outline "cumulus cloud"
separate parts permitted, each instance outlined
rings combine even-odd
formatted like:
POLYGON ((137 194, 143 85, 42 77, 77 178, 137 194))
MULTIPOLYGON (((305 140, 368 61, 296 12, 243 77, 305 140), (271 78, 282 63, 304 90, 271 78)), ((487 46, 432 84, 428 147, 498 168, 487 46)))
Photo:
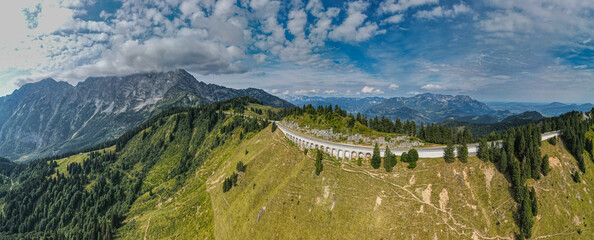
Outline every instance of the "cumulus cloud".
POLYGON ((338 92, 335 90, 326 90, 322 93, 329 95, 337 94, 338 92))
POLYGON ((336 41, 357 42, 365 41, 376 35, 385 33, 385 30, 378 30, 378 24, 371 22, 365 22, 368 16, 363 13, 368 7, 369 3, 361 1, 357 1, 355 2, 350 2, 348 5, 348 15, 347 17, 340 26, 336 27, 333 31, 329 33, 329 38, 336 41))
POLYGON ((373 88, 375 87, 364 86, 361 90, 360 92, 364 94, 380 94, 385 93, 379 89, 373 88))
POLYGON ((445 88, 441 86, 436 84, 427 84, 421 87, 422 89, 431 90, 440 90, 445 88))
POLYGON ((398 89, 400 87, 396 84, 390 84, 389 87, 389 89, 394 90, 398 89))

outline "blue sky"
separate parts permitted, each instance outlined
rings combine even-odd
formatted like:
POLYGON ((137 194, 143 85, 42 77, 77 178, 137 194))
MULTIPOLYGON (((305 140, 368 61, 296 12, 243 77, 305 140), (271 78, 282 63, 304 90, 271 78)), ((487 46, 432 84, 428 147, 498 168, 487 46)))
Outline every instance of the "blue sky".
POLYGON ((522 1, 500 0, 467 1, 447 0, 410 0, 340 1, 306 0, 281 1, 263 0, 151 0, 147 1, 79 0, 21 0, 0 2, 0 95, 9 94, 21 85, 49 77, 75 84, 90 76, 124 75, 138 72, 161 71, 183 68, 195 75, 198 80, 239 88, 258 87, 277 95, 344 96, 356 97, 377 96, 389 97, 413 95, 426 92, 469 95, 483 101, 578 102, 592 102, 594 89, 594 0, 528 0, 522 1))

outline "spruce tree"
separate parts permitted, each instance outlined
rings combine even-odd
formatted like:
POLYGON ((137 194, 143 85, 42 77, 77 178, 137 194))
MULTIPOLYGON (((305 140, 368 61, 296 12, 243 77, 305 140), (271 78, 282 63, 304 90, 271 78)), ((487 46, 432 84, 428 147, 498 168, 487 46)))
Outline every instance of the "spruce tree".
POLYGON ((392 157, 390 159, 390 163, 392 167, 396 166, 397 162, 397 156, 393 153, 392 152, 392 157))
POLYGON ((507 154, 505 150, 503 150, 499 161, 498 168, 501 173, 505 173, 507 169, 507 160, 508 162, 507 154))
POLYGON ((371 160, 371 165, 374 169, 378 169, 381 165, 381 161, 380 150, 378 144, 376 143, 374 148, 373 153, 371 160))
POLYGON ((520 197, 522 194, 523 189, 522 188, 522 184, 523 184, 521 175, 521 171, 519 162, 515 161, 514 160, 511 164, 511 174, 512 188, 514 195, 515 198, 517 202, 520 202, 520 197))
POLYGON ((550 170, 549 161, 549 159, 548 155, 545 155, 542 160, 542 164, 541 169, 543 175, 546 176, 547 176, 550 170))
POLYGON ((391 172, 393 168, 394 165, 392 165, 393 161, 391 159, 396 157, 393 155, 388 147, 387 146, 384 155, 384 161, 383 163, 385 170, 386 168, 386 172, 391 172))
POLYGON ((455 161, 455 158, 454 147, 451 141, 450 141, 444 150, 444 158, 446 163, 451 163, 455 161))
POLYGON ((466 139, 463 139, 462 145, 458 147, 458 159, 461 161, 459 162, 466 163, 468 160, 468 147, 466 141, 466 139))
POLYGON ((410 151, 409 149, 408 155, 407 153, 409 165, 408 164, 407 168, 412 169, 416 167, 418 159, 418 151, 415 149, 411 149, 410 151))
POLYGON ((531 238, 533 223, 534 225, 531 202, 527 199, 523 199, 521 204, 520 221, 520 225, 521 235, 526 238, 531 238))
POLYGON ((418 152, 417 150, 413 148, 414 149, 410 149, 408 153, 408 161, 410 162, 414 162, 418 161, 419 155, 418 156, 418 152))
POLYGON ((315 170, 315 174, 318 175, 323 171, 323 164, 322 159, 323 161, 323 156, 322 151, 318 150, 316 155, 315 170))
POLYGON ((479 143, 479 147, 477 155, 480 159, 486 162, 489 161, 489 147, 487 141, 487 139, 483 137, 483 138, 480 139, 479 143))
POLYGON ((530 199, 531 203, 532 211, 533 216, 537 216, 538 214, 538 210, 537 199, 534 186, 533 188, 532 186, 530 194, 530 199))

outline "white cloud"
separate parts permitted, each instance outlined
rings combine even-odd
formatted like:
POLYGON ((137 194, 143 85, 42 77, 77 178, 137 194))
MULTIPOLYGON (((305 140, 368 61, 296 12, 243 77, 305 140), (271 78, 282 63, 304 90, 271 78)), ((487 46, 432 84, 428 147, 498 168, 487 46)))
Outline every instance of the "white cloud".
POLYGON ((385 93, 379 89, 373 88, 375 87, 364 86, 361 90, 360 92, 364 94, 380 94, 385 93))
POLYGON ((390 84, 389 87, 389 89, 394 90, 398 89, 400 87, 396 84, 390 84))
POLYGON ((348 5, 348 15, 341 25, 337 27, 331 32, 328 34, 329 38, 335 41, 358 42, 365 41, 376 35, 385 33, 385 30, 378 30, 378 24, 371 22, 365 22, 368 16, 363 13, 368 7, 369 3, 361 1, 354 2, 350 2, 348 5))
POLYGON ((421 87, 422 89, 431 90, 438 90, 445 89, 442 86, 434 84, 427 84, 421 87))
POLYGON ((385 0, 380 4, 379 11, 382 13, 386 13, 403 12, 409 9, 409 8, 413 8, 425 5, 431 5, 436 4, 440 1, 438 0, 385 0))
POLYGON ((382 21, 382 24, 396 24, 402 22, 404 19, 404 15, 402 14, 396 14, 387 18, 382 21))
POLYGON ((289 14, 289 19, 287 23, 287 27, 290 33, 297 37, 304 37, 304 28, 307 22, 307 16, 304 10, 302 9, 298 9, 300 10, 292 10, 289 14))
POLYGON ((337 94, 338 92, 335 90, 326 90, 322 93, 329 95, 337 94))
POLYGON ((452 9, 445 9, 440 6, 438 6, 429 11, 425 10, 421 11, 418 11, 415 15, 415 17, 419 18, 430 19, 434 19, 444 17, 448 18, 452 18, 462 14, 467 14, 472 12, 471 8, 466 5, 462 3, 460 4, 454 5, 452 9))
POLYGON ((298 90, 294 91, 294 94, 299 95, 305 95, 318 93, 318 90, 316 89, 312 89, 308 90, 302 89, 303 90, 298 90))
POLYGON ((415 91, 411 91, 406 94, 413 95, 417 95, 421 94, 421 92, 415 91))

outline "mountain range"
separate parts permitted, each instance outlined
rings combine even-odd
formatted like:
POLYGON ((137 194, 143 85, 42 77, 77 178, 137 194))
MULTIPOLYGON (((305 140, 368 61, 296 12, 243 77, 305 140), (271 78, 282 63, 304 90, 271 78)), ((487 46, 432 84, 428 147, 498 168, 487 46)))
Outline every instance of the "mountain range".
POLYGON ((243 89, 234 89, 198 81, 190 74, 182 70, 160 73, 143 73, 120 77, 92 77, 73 86, 65 82, 59 82, 51 78, 34 83, 26 84, 11 94, 0 98, 0 156, 15 160, 23 161, 38 157, 42 157, 88 147, 116 137, 128 129, 137 125, 161 110, 174 106, 193 106, 243 96, 250 96, 269 106, 276 107, 293 107, 291 103, 269 94, 262 90, 253 88, 243 89))
POLYGON ((535 103, 501 102, 490 102, 486 104, 491 108, 497 110, 501 110, 505 109, 513 113, 519 113, 529 111, 536 111, 548 117, 557 116, 567 112, 574 111, 578 111, 585 112, 589 111, 594 108, 594 104, 589 103, 575 104, 576 103, 569 104, 557 102, 548 103, 535 103))
POLYGON ((319 105, 338 105, 349 112, 367 114, 369 118, 376 115, 388 117, 393 120, 397 118, 404 120, 413 120, 417 122, 432 123, 437 123, 450 120, 482 124, 487 124, 505 121, 512 119, 538 119, 545 117, 557 116, 564 113, 575 110, 584 112, 590 110, 594 107, 591 103, 581 104, 566 104, 557 102, 548 104, 518 103, 483 103, 468 96, 460 95, 455 96, 438 94, 425 93, 410 97, 400 97, 388 98, 374 97, 358 98, 336 97, 317 97, 295 96, 286 97, 287 100, 297 105, 312 104, 315 108, 319 105))

